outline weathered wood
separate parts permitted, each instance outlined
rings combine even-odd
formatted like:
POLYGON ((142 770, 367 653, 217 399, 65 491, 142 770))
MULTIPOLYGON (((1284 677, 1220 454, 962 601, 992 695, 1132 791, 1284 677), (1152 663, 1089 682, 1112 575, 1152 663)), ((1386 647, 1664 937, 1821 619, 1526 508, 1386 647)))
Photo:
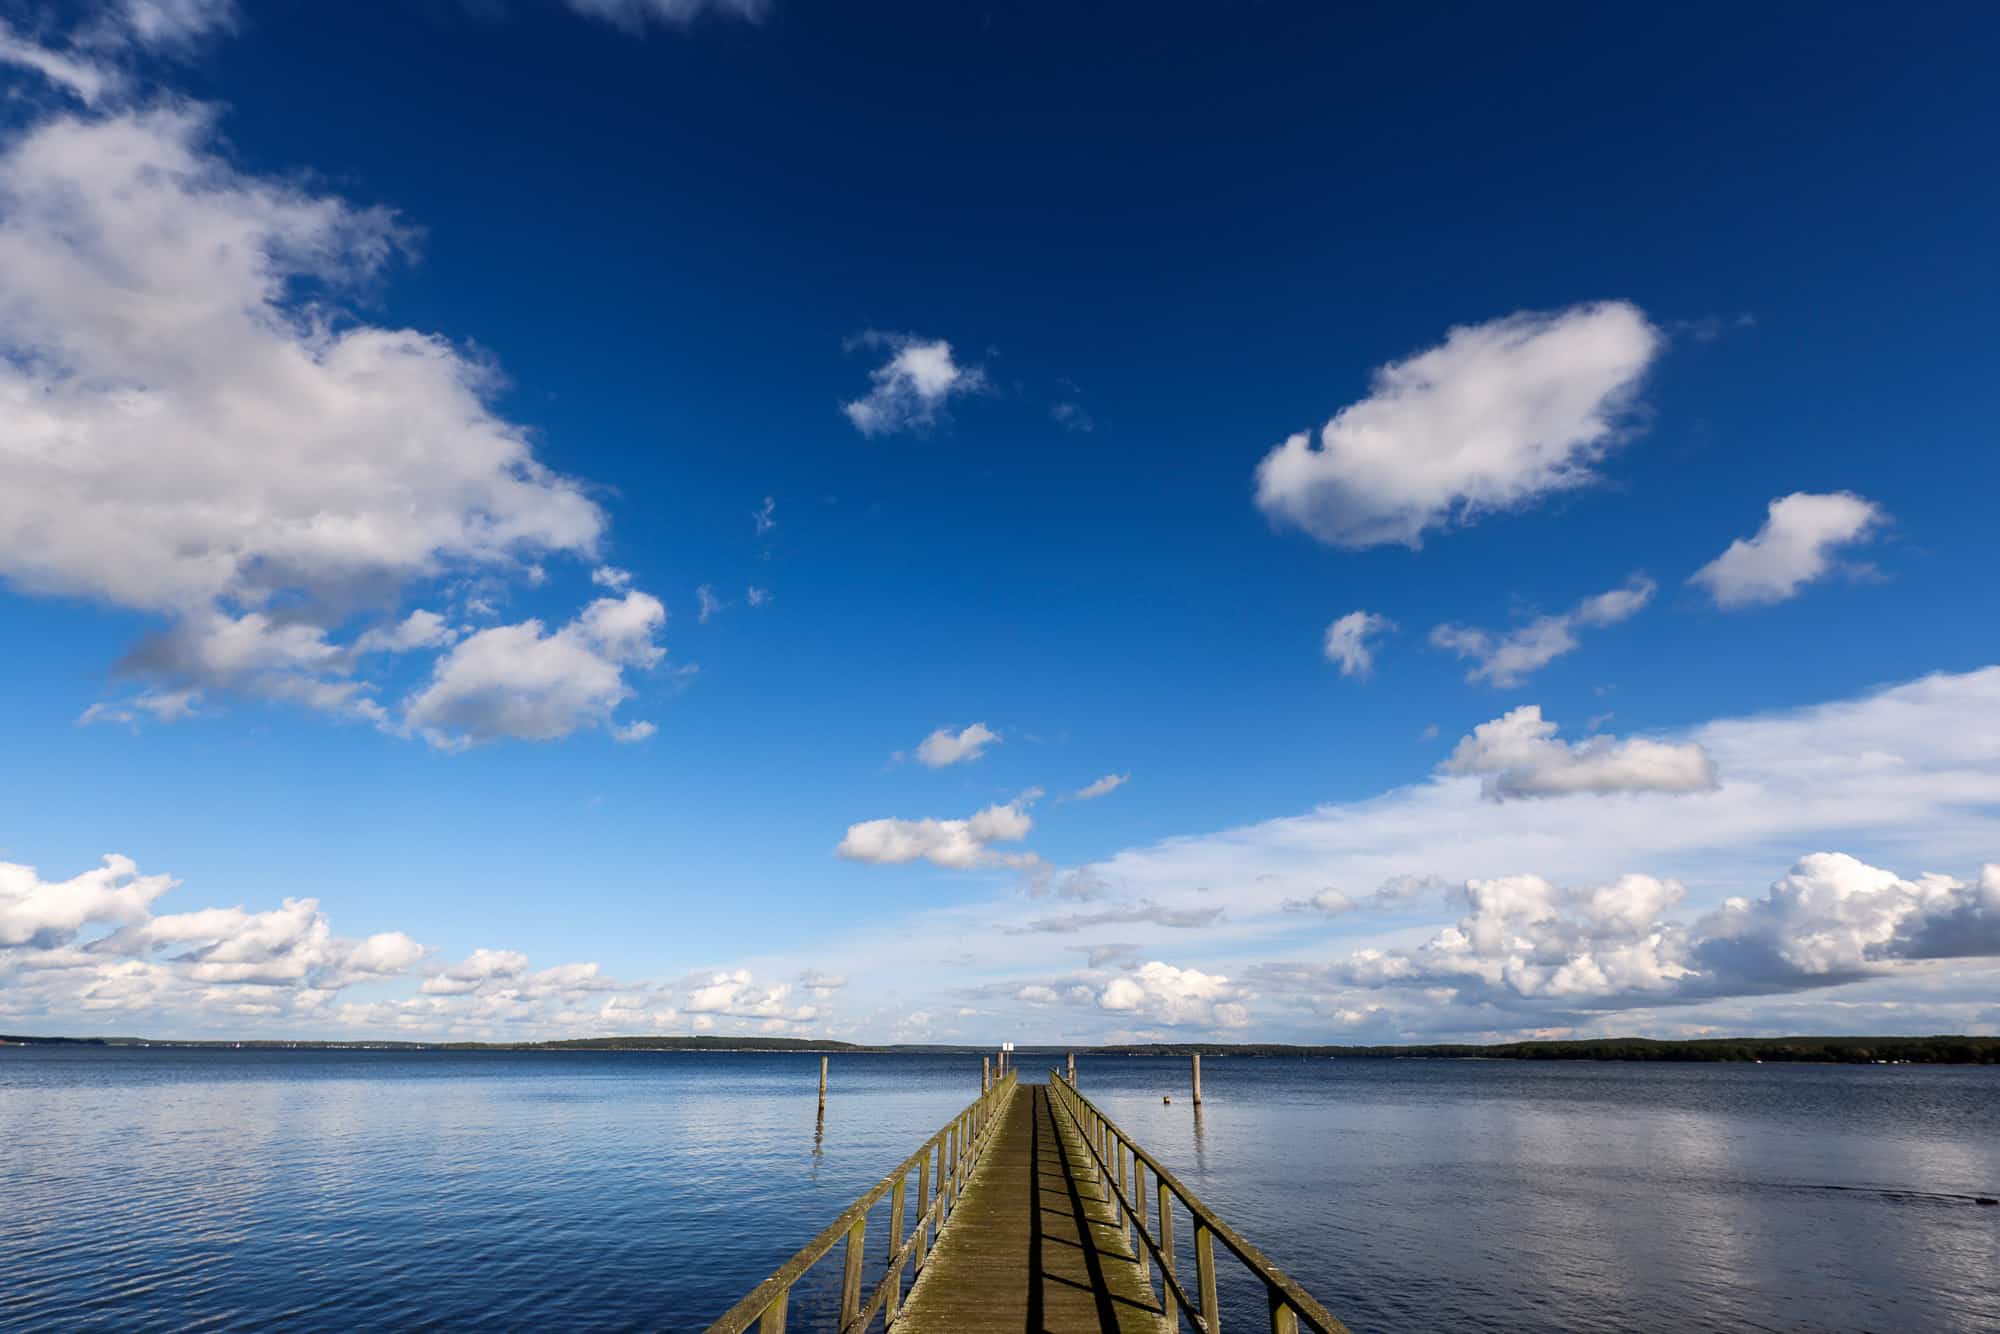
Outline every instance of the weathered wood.
POLYGON ((1220 1334, 1216 1276, 1213 1254, 1213 1232, 1198 1219, 1195 1224, 1195 1240, 1197 1280, 1203 1325, 1206 1334, 1220 1334))
MULTIPOLYGON (((1171 1236, 1169 1201, 1176 1201, 1186 1210, 1197 1229, 1198 1243, 1206 1232, 1211 1259, 1214 1239, 1219 1239, 1234 1256, 1273 1293, 1281 1297, 1302 1328, 1309 1328, 1317 1334, 1348 1334, 1347 1327, 1239 1233, 1199 1201, 1165 1166, 1130 1140, 1089 1102, 1057 1076, 1052 1086, 1063 1107, 1077 1117, 1104 1124, 1153 1173, 1158 1182, 1165 1235, 1171 1236)), ((1181 1288, 1168 1292, 1201 1328, 1201 1299, 1181 1288)), ((1155 1252, 1170 1277, 1172 1273, 1167 1257, 1155 1252)))
POLYGON ((1298 1334, 1299 1326, 1297 1315, 1277 1290, 1273 1289, 1269 1293, 1272 1334, 1298 1334))
POLYGON ((823 1120, 825 1108, 828 1077, 828 1057, 822 1055, 820 1062, 818 1093, 818 1104, 819 1116, 823 1120))
POLYGON ((988 1145, 965 1182, 960 1200, 905 1301, 895 1334, 1084 1334, 1168 1334, 1158 1299, 1141 1277, 1135 1256, 1121 1240, 1118 1210, 1105 1183, 1092 1179, 1087 1144, 1076 1127, 1052 1105, 1045 1087, 1022 1087, 997 1118, 988 1145))
POLYGON ((858 1314, 860 1303, 861 1279, 866 1226, 865 1214, 850 1227, 845 1243, 843 1277, 840 1301, 840 1318, 843 1329, 858 1314))
POLYGON ((1169 1328, 1175 1330, 1179 1328, 1178 1312, 1179 1306, 1173 1292, 1173 1280, 1176 1276, 1176 1256, 1173 1232, 1174 1222, 1170 1189, 1165 1180, 1158 1180, 1158 1237, 1163 1275, 1163 1299, 1164 1315, 1169 1328))
POLYGON ((764 1311, 759 1319, 758 1328, 759 1334, 785 1334, 787 1319, 789 1292, 781 1292, 764 1311))
POLYGON ((1199 1053, 1193 1053, 1192 1058, 1192 1102, 1198 1106, 1202 1101, 1201 1066, 1201 1058, 1199 1053))

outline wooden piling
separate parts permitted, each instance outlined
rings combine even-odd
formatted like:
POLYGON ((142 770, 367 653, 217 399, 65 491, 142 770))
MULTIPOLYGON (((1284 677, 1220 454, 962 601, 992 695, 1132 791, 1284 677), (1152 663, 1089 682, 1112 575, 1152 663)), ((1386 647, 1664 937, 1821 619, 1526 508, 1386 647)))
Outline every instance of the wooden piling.
POLYGON ((1198 1107, 1202 1101, 1201 1068, 1201 1055, 1195 1052, 1192 1056, 1192 1102, 1198 1107))
POLYGON ((991 1064, 991 1058, 982 1056, 982 1080, 981 1085, 982 1095, 990 1091, 992 1079, 991 1064))
POLYGON ((1067 1075, 1068 1081, 1073 1087, 1075 1084, 1076 1077, 1075 1070, 1075 1057, 1073 1052, 1068 1054, 1067 1059, 1067 1075))
POLYGON ((828 1057, 823 1055, 820 1062, 818 1090, 818 1115, 823 1119, 825 1110, 828 1070, 828 1057))

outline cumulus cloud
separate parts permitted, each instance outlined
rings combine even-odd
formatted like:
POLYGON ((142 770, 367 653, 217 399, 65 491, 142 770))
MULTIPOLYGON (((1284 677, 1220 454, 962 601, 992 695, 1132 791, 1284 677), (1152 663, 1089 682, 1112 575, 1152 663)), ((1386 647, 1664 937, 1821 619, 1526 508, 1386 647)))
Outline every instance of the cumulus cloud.
POLYGON ((1710 791, 1718 787, 1713 761, 1698 743, 1597 736, 1575 745, 1558 739, 1556 723, 1543 719, 1539 705, 1524 705, 1478 727, 1460 742, 1442 767, 1449 773, 1481 775, 1483 794, 1492 799, 1640 792, 1684 793, 1710 791))
POLYGON ((128 925, 146 920, 152 903, 179 883, 166 875, 141 876, 131 858, 110 854, 101 867, 61 882, 44 882, 32 867, 0 861, 0 947, 34 945, 50 947, 70 942, 84 927, 95 924, 128 925))
POLYGON ((1941 957, 2000 956, 2000 864, 1987 864, 1973 881, 1933 874, 1911 880, 1843 854, 1817 853, 1803 858, 1759 899, 1732 898, 1690 925, 1668 915, 1687 895, 1679 881, 1631 873, 1603 884, 1567 889, 1528 874, 1469 880, 1462 889, 1466 915, 1413 950, 1360 949, 1331 971, 1335 980, 1348 986, 1446 986, 1458 1004, 1546 1002, 1590 1008, 1697 1001, 1845 983, 1909 961, 1941 957))
POLYGON ((1130 774, 1108 774, 1070 794, 1072 800, 1093 800, 1106 795, 1130 781, 1130 774))
POLYGON ((1103 1010, 1134 1014, 1149 1021, 1173 1026, 1240 1028, 1248 1025, 1247 993, 1224 976, 1204 973, 1191 968, 1179 968, 1157 960, 1146 963, 1132 973, 1112 979, 1099 994, 1098 1003, 1103 1010))
POLYGON ((1520 627, 1503 633, 1449 624, 1437 625, 1430 634, 1430 643, 1476 662, 1466 679, 1473 682, 1484 680, 1500 688, 1512 688, 1558 657, 1573 651, 1580 644, 1576 634, 1578 628, 1609 626, 1629 619, 1648 604, 1657 588, 1652 580, 1636 575, 1623 586, 1584 599, 1569 611, 1558 615, 1542 615, 1520 627))
POLYGON ((628 667, 649 668, 665 655, 655 636, 667 620, 663 604, 646 593, 631 591, 620 597, 597 599, 571 622, 549 633, 538 619, 480 630, 460 641, 436 661, 430 683, 410 697, 404 711, 405 722, 441 749, 459 748, 507 737, 534 740, 558 739, 582 728, 604 726, 619 740, 639 740, 652 733, 651 724, 618 725, 612 712, 633 693, 623 674, 628 667))
POLYGON ((1816 494, 1799 492, 1769 502, 1766 521, 1753 537, 1735 540, 1725 552, 1693 575, 1689 582, 1705 587, 1719 607, 1733 609, 1784 601, 1796 595, 1804 584, 1820 579, 1835 568, 1834 550, 1865 541, 1886 522, 1881 507, 1853 493, 1816 494))
POLYGON ((1365 678, 1372 675, 1374 661, 1370 638, 1394 630, 1396 626, 1387 617, 1357 609, 1340 617, 1329 625, 1324 638, 1324 654, 1329 661, 1338 665, 1343 676, 1365 678))
POLYGON ((1473 522, 1485 514, 1524 506, 1547 494, 1594 481, 1594 466, 1617 440, 1645 371, 1663 345, 1663 337, 1634 305, 1614 301, 1572 307, 1552 313, 1522 313, 1485 324, 1452 328, 1443 344, 1376 370, 1370 396, 1341 410, 1323 428, 1317 448, 1306 433, 1295 434, 1264 457, 1256 472, 1256 502, 1273 523, 1290 523, 1328 544, 1352 548, 1397 543, 1416 548, 1429 530, 1473 522))
POLYGON ((937 728, 920 743, 915 752, 917 759, 927 767, 935 769, 980 758, 988 746, 1001 740, 1000 735, 982 723, 975 723, 955 733, 949 728, 937 728))
POLYGON ((805 1023, 820 1015, 817 1006, 791 1004, 791 984, 759 985, 747 969, 713 973, 691 986, 683 1008, 692 1014, 770 1021, 786 1024, 805 1023))
POLYGON ((1029 866, 1036 861, 1032 854, 1000 854, 988 846, 996 842, 1017 842, 1025 838, 1034 824, 1027 808, 1039 792, 1030 792, 1008 803, 988 806, 966 819, 879 819, 851 825, 835 851, 843 858, 873 864, 901 864, 921 859, 946 868, 967 869, 992 865, 1029 866))
POLYGON ((857 429, 869 436, 908 430, 924 430, 938 422, 950 397, 983 390, 987 383, 983 369, 958 365, 949 342, 941 339, 927 340, 905 335, 870 332, 850 341, 852 347, 887 348, 892 355, 871 373, 870 393, 843 406, 844 413, 857 429))
MULTIPOLYGON (((537 461, 525 430, 491 410, 500 381, 490 364, 432 334, 353 322, 331 301, 376 277, 403 248, 408 229, 391 213, 235 170, 214 147, 213 112, 181 102, 86 117, 55 115, 31 124, 0 148, 0 307, 7 311, 9 354, 0 364, 0 396, 10 427, 0 438, 0 577, 27 594, 88 598, 162 621, 118 665, 161 698, 207 691, 286 701, 391 726, 361 661, 371 655, 445 649, 456 634, 431 610, 385 625, 382 618, 411 588, 452 578, 541 580, 540 555, 592 556, 604 533, 604 515, 580 485, 537 461)), ((228 7, 163 1, 129 6, 125 20, 137 40, 169 42, 222 22, 228 7)))

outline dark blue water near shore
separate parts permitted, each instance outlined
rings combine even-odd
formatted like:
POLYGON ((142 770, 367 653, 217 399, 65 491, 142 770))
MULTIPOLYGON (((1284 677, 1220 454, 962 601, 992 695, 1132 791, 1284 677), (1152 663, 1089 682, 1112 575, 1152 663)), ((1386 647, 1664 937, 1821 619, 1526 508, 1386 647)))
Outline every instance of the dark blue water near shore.
MULTIPOLYGON (((824 1140, 814 1135, 815 1057, 759 1055, 255 1052, 11 1048, 0 1052, 0 1327, 12 1329, 483 1328, 700 1330, 976 1092, 977 1062, 961 1058, 836 1056, 824 1140)), ((1201 1117, 1187 1104, 1181 1061, 1110 1058, 1079 1063, 1083 1088, 1358 1331, 2000 1330, 2000 1210, 1973 1201, 2000 1194, 2000 1069, 1209 1060, 1201 1117)), ((1257 1294, 1225 1281, 1225 1315, 1236 1330, 1262 1327, 1257 1294)))

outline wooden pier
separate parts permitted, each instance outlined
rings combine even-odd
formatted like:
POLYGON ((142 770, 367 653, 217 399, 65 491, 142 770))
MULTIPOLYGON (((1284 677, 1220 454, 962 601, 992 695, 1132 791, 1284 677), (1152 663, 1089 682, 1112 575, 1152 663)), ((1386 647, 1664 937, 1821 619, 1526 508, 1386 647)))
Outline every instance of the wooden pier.
POLYGON ((1168 1171, 1078 1092, 1070 1078, 1052 1070, 1046 1085, 1019 1085, 1010 1060, 974 1102, 707 1330, 707 1334, 785 1334, 794 1286, 839 1245, 843 1272, 837 1308, 809 1326, 853 1334, 879 1329, 904 1334, 1166 1334, 1184 1329, 1220 1334, 1216 1253, 1239 1262, 1264 1290, 1256 1310, 1230 1316, 1233 1329, 1347 1334, 1345 1326, 1197 1199, 1168 1171), (864 1294, 869 1217, 888 1201, 880 1279, 864 1294), (1176 1230, 1185 1228, 1192 1255, 1175 1247, 1176 1230))

